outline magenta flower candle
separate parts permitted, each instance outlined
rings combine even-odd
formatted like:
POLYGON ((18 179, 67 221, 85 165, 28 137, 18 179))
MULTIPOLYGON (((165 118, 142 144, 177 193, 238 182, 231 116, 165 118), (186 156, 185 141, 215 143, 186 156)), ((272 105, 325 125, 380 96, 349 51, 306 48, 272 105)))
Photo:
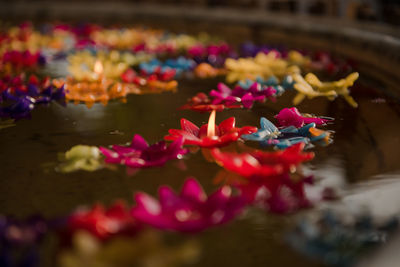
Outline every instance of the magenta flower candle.
POLYGON ((123 164, 132 168, 141 168, 163 166, 167 161, 181 158, 189 151, 181 147, 183 146, 184 138, 178 138, 168 145, 163 141, 157 143, 150 146, 143 137, 137 134, 133 138, 131 144, 128 146, 113 145, 111 149, 100 147, 100 151, 104 154, 106 163, 117 164, 123 164))
POLYGON ((265 102, 267 98, 274 99, 274 94, 275 96, 276 90, 272 87, 267 87, 263 88, 259 83, 255 82, 247 90, 238 85, 233 89, 231 89, 226 85, 222 83, 218 83, 218 89, 210 91, 210 96, 214 98, 212 102, 214 104, 227 104, 242 103, 243 107, 248 109, 252 107, 255 102, 265 102))
POLYGON ((304 126, 305 124, 314 123, 317 125, 323 125, 327 123, 328 122, 333 120, 332 118, 324 117, 325 118, 312 116, 311 115, 307 116, 302 115, 298 110, 297 108, 293 107, 291 108, 285 108, 280 111, 275 117, 277 119, 279 126, 283 126, 287 127, 289 126, 293 126, 297 128, 304 126))
POLYGON ((132 216, 139 222, 153 226, 153 227, 165 230, 171 230, 183 232, 198 232, 213 226, 219 225, 227 222, 235 218, 241 212, 245 205, 244 199, 240 196, 234 196, 230 187, 224 186, 213 193, 209 196, 207 196, 199 183, 193 178, 188 178, 184 183, 180 194, 176 194, 172 189, 167 186, 161 186, 159 189, 159 198, 158 200, 145 193, 136 193, 134 197, 136 201, 136 205, 132 210, 132 216))

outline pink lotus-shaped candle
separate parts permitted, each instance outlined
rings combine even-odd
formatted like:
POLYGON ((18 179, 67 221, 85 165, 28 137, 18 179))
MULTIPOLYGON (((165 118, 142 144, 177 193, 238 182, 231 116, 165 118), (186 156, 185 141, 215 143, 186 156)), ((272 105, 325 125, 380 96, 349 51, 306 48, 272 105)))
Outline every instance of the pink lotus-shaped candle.
POLYGON ((114 203, 111 207, 106 210, 101 204, 94 205, 91 209, 79 209, 70 215, 67 221, 67 226, 68 234, 72 235, 79 230, 85 230, 101 240, 106 240, 117 235, 135 235, 139 229, 139 224, 137 224, 130 214, 129 210, 122 201, 114 203))
POLYGON ((305 124, 314 123, 317 125, 323 125, 332 120, 334 120, 332 118, 324 117, 325 118, 319 117, 314 117, 310 115, 306 116, 302 115, 298 110, 297 108, 293 107, 291 108, 285 108, 280 111, 275 117, 277 119, 279 126, 286 126, 284 127, 293 126, 299 128, 305 125, 305 124))
POLYGON ((225 223, 233 219, 241 212, 245 205, 244 199, 240 196, 233 196, 231 188, 227 186, 222 187, 207 197, 200 184, 193 178, 188 178, 184 183, 183 187, 180 194, 176 194, 172 189, 167 186, 161 186, 159 190, 159 201, 145 193, 135 193, 136 206, 132 210, 132 216, 139 222, 150 225, 156 228, 184 232, 196 232, 204 230, 210 227, 225 223))
POLYGON ((269 152, 259 151, 249 152, 238 154, 239 153, 222 152, 218 149, 212 149, 212 155, 218 163, 228 170, 237 173, 245 178, 258 177, 269 177, 291 172, 295 170, 298 165, 305 161, 309 161, 314 157, 314 153, 310 152, 307 153, 303 152, 304 143, 299 143, 281 151, 269 152))
POLYGON ((188 152, 187 150, 182 147, 184 141, 183 138, 176 138, 172 143, 168 145, 163 141, 157 143, 150 146, 142 136, 136 134, 129 146, 112 145, 112 150, 100 146, 100 151, 106 156, 105 162, 115 164, 124 164, 129 167, 134 168, 141 168, 163 166, 168 160, 179 159, 188 152))
POLYGON ((238 85, 234 89, 230 89, 226 84, 220 83, 218 85, 218 90, 212 90, 209 95, 214 98, 212 102, 215 104, 221 104, 231 105, 235 103, 241 103, 245 109, 251 108, 255 102, 264 102, 268 98, 274 99, 275 89, 271 87, 262 87, 259 83, 255 82, 247 89, 245 89, 238 85))
POLYGON ((218 125, 215 125, 215 109, 211 114, 209 119, 209 123, 201 126, 200 128, 191 122, 185 119, 181 119, 181 129, 169 129, 169 135, 165 136, 165 140, 175 140, 179 139, 183 137, 185 145, 194 145, 206 148, 219 147, 224 146, 230 143, 238 140, 240 136, 246 134, 250 134, 257 131, 256 127, 249 126, 245 126, 241 128, 235 128, 235 118, 233 117, 227 119, 222 122, 218 125))

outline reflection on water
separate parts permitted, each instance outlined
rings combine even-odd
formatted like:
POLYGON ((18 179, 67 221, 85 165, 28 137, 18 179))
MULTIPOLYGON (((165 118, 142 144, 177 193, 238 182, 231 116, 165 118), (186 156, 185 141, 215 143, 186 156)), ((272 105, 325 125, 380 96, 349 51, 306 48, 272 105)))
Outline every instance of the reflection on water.
POLYGON ((107 107, 99 103, 95 104, 90 108, 88 108, 84 105, 79 104, 77 105, 72 103, 68 103, 66 107, 63 107, 59 105, 52 105, 52 109, 55 114, 60 117, 60 119, 70 120, 74 126, 76 132, 82 132, 88 131, 100 128, 102 123, 106 116, 106 109, 107 107))
MULTIPOLYGON (((370 250, 378 245, 384 245, 394 234, 398 228, 400 212, 400 207, 396 203, 400 203, 400 178, 399 173, 376 176, 375 180, 355 185, 343 192, 343 198, 338 201, 321 205, 316 209, 309 212, 298 220, 294 228, 287 237, 288 242, 297 250, 307 255, 321 260, 329 265, 342 266, 349 266, 361 257, 365 257, 370 250)), ((388 263, 381 255, 380 260, 374 260, 375 264, 370 266, 382 266, 381 261, 388 263)), ((394 257, 398 263, 400 258, 397 252, 397 256, 392 254, 389 262, 393 262, 394 257)), ((393 246, 399 247, 399 240, 395 240, 393 246)))
MULTIPOLYGON (((66 108, 54 103, 47 107, 42 106, 32 112, 32 120, 21 120, 13 127, 0 130, 1 161, 0 198, 0 213, 25 217, 39 211, 48 218, 67 214, 80 205, 98 202, 107 204, 120 197, 132 204, 132 193, 139 190, 155 195, 159 184, 167 184, 177 190, 187 176, 195 176, 208 192, 214 191, 216 187, 212 180, 221 169, 217 164, 206 161, 201 153, 191 154, 184 162, 185 167, 176 168, 176 162, 168 162, 164 167, 142 170, 134 176, 127 176, 125 168, 119 168, 115 171, 104 169, 93 172, 79 172, 64 174, 53 172, 45 173, 41 167, 44 162, 55 162, 58 152, 64 152, 78 144, 104 146, 127 143, 135 133, 145 136, 149 143, 155 143, 164 137, 170 128, 179 128, 179 118, 185 118, 197 124, 207 123, 208 114, 176 110, 197 92, 214 87, 218 80, 182 80, 177 94, 129 95, 126 105, 112 100, 105 106, 97 103, 90 109, 83 105, 68 104, 66 108)), ((346 184, 360 181, 377 174, 398 171, 399 124, 399 106, 380 93, 363 91, 358 94, 356 89, 354 94, 360 109, 352 109, 341 98, 331 102, 325 99, 316 99, 305 101, 297 108, 303 112, 334 117, 336 122, 328 127, 335 131, 334 143, 326 147, 314 147, 316 156, 312 163, 314 172, 323 186, 341 187, 346 184), (378 96, 387 100, 383 103, 371 102, 378 96)), ((261 211, 220 228, 206 231, 198 236, 203 248, 202 257, 193 266, 291 266, 295 261, 298 267, 320 266, 289 249, 282 243, 282 236, 287 225, 294 217, 268 215, 261 211)), ((218 122, 235 115, 237 125, 258 125, 261 116, 272 118, 282 107, 290 107, 293 95, 283 95, 277 103, 256 104, 252 110, 230 110, 218 113, 218 122)), ((359 197, 352 197, 345 195, 345 200, 351 202, 359 197)), ((55 266, 51 263, 46 266, 55 266)))
POLYGON ((343 161, 338 158, 338 157, 334 155, 330 158, 329 158, 322 162, 310 167, 305 166, 304 171, 303 169, 305 175, 313 175, 315 180, 314 185, 306 185, 305 189, 308 197, 313 203, 318 204, 322 197, 329 193, 332 194, 332 198, 339 197, 342 193, 342 191, 347 184, 346 179, 345 170, 343 165, 343 161))
POLYGON ((374 221, 381 222, 400 215, 400 206, 397 204, 400 203, 400 175, 398 172, 393 174, 386 174, 375 176, 372 181, 361 183, 357 185, 346 194, 341 201, 346 208, 354 215, 364 213, 362 212, 367 212, 373 217, 374 221))
POLYGON ((115 238, 106 243, 102 243, 97 239, 86 232, 80 232, 76 233, 73 239, 71 248, 62 250, 58 258, 59 267, 102 267, 106 266, 111 267, 126 267, 130 266, 151 267, 171 267, 196 262, 199 257, 202 249, 196 239, 189 240, 176 244, 168 244, 163 236, 160 232, 149 230, 134 238, 120 237, 115 238))
POLYGON ((384 267, 389 267, 398 266, 400 259, 399 253, 400 247, 400 233, 398 232, 393 238, 393 240, 389 240, 381 249, 374 253, 369 254, 356 265, 358 267, 377 267, 375 266, 384 267))

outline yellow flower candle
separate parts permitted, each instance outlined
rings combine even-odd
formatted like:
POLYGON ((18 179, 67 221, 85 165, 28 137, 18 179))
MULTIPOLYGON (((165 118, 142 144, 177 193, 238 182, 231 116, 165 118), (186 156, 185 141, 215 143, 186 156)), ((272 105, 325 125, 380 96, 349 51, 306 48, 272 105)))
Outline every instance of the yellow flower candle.
POLYGON ((325 96, 332 100, 338 95, 342 95, 347 102, 353 107, 357 107, 358 105, 354 99, 350 95, 349 87, 353 86, 354 82, 358 79, 359 75, 357 72, 353 72, 345 78, 341 79, 337 81, 329 82, 321 82, 315 74, 309 73, 303 78, 300 74, 293 74, 292 77, 296 83, 294 87, 298 92, 297 96, 293 100, 293 104, 296 105, 300 103, 305 97, 312 98, 320 96, 325 96))

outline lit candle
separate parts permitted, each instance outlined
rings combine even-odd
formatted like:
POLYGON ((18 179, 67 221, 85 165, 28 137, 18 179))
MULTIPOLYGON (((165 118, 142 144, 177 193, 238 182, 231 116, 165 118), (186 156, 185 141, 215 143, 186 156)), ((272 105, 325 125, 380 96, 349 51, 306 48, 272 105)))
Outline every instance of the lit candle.
POLYGON ((249 134, 253 133, 257 131, 256 127, 249 126, 245 126, 241 128, 235 127, 235 118, 233 117, 227 119, 222 122, 217 126, 215 123, 215 117, 216 113, 215 110, 211 113, 208 124, 205 124, 200 127, 185 119, 181 119, 181 129, 169 129, 169 135, 165 136, 164 139, 172 141, 184 137, 184 145, 193 145, 205 148, 220 147, 228 145, 230 143, 237 141, 241 135, 245 134, 249 134))
POLYGON ((94 68, 93 79, 94 81, 98 81, 102 79, 103 73, 103 65, 100 60, 96 60, 95 65, 94 63, 94 68))
POLYGON ((217 111, 213 110, 210 115, 208 123, 207 132, 207 136, 213 138, 211 137, 215 137, 215 124, 216 112, 217 111))

